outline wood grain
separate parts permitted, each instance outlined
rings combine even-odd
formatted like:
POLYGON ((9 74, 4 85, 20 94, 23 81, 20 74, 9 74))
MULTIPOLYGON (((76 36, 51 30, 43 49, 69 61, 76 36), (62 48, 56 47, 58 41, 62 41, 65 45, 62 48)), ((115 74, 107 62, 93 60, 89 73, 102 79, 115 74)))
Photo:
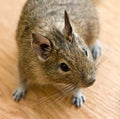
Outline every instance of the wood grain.
POLYGON ((77 110, 74 106, 72 106, 70 97, 65 98, 57 102, 56 97, 62 94, 58 91, 57 91, 55 87, 49 86, 41 86, 37 84, 30 85, 29 90, 25 99, 20 101, 19 103, 15 103, 12 98, 12 92, 18 85, 17 57, 17 51, 16 44, 14 39, 15 35, 15 32, 21 9, 25 2, 25 0, 6 0, 2 1, 2 0, 0 2, 1 7, 0 8, 0 48, 0 119, 120 119, 120 7, 120 0, 111 0, 107 1, 103 0, 95 0, 96 5, 97 7, 100 20, 101 30, 100 38, 104 48, 102 58, 103 60, 98 72, 97 73, 97 80, 95 84, 91 87, 84 90, 87 100, 83 107, 77 110), (52 95, 54 95, 52 99, 52 95))

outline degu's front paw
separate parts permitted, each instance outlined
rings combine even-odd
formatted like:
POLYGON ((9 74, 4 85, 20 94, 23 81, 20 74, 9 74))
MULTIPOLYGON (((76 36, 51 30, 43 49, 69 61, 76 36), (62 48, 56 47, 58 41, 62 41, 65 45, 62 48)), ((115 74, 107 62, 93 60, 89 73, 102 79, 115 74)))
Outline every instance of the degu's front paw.
POLYGON ((16 89, 13 93, 13 99, 17 102, 22 98, 26 97, 25 96, 26 91, 25 88, 20 87, 16 89))
POLYGON ((102 46, 100 42, 99 41, 98 39, 96 42, 91 48, 92 55, 95 61, 102 53, 102 46))
POLYGON ((74 95, 72 103, 78 108, 81 107, 86 100, 86 99, 82 92, 80 90, 78 91, 74 94, 74 95))

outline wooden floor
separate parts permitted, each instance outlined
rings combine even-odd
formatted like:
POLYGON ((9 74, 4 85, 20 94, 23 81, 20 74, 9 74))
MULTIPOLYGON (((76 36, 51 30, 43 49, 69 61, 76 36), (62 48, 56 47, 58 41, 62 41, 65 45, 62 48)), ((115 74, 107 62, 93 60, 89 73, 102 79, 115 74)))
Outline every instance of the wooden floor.
POLYGON ((74 106, 72 106, 70 98, 66 98, 61 101, 54 101, 56 97, 61 94, 55 88, 50 86, 45 86, 47 87, 36 85, 38 84, 31 85, 28 92, 25 100, 21 100, 19 103, 15 103, 12 98, 12 92, 18 85, 17 57, 16 55, 17 53, 16 44, 14 39, 15 35, 15 31, 20 12, 25 0, 0 0, 0 6, 1 4, 0 11, 0 119, 120 119, 120 0, 95 0, 97 7, 100 19, 101 27, 101 31, 100 38, 104 48, 102 58, 104 59, 101 65, 97 74, 97 80, 95 84, 91 87, 84 90, 87 100, 83 107, 77 110, 74 106), (54 91, 54 99, 52 99, 52 95, 54 91))

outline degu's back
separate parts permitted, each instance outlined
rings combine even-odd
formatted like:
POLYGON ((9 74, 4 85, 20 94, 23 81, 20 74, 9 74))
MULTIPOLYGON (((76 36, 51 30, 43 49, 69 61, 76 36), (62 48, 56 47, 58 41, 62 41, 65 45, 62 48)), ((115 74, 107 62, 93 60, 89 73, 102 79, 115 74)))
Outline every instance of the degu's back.
MULTIPOLYGON (((20 23, 19 25, 26 25, 26 27, 24 26, 23 30, 27 29, 29 27, 32 29, 36 28, 34 27, 39 27, 39 30, 47 29, 48 30, 54 26, 58 29, 61 30, 63 29, 64 25, 64 13, 65 9, 67 11, 70 18, 71 23, 73 26, 75 30, 86 42, 89 46, 97 39, 99 31, 99 27, 98 18, 96 14, 96 11, 93 4, 91 0, 51 0, 28 0, 25 5, 22 13, 20 23)), ((18 30, 22 30, 20 29, 18 28, 18 30)))
POLYGON ((85 100, 83 95, 80 90, 82 88, 91 86, 95 81, 96 68, 94 60, 101 55, 101 46, 97 39, 98 39, 99 27, 98 18, 96 14, 96 11, 93 4, 90 0, 32 0, 28 0, 25 5, 22 12, 20 19, 17 30, 16 39, 18 47, 18 62, 20 85, 13 94, 15 102, 21 99, 20 98, 24 96, 26 91, 26 84, 29 79, 42 79, 41 83, 44 81, 53 83, 56 85, 62 83, 68 85, 72 88, 69 93, 74 93, 73 103, 79 108, 85 100))

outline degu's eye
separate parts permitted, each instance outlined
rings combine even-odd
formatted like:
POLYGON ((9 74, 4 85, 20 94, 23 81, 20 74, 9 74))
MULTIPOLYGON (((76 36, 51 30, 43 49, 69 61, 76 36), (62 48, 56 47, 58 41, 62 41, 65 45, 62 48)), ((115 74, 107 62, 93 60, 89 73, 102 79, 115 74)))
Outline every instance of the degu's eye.
POLYGON ((60 65, 61 70, 65 72, 69 71, 70 70, 68 66, 66 65, 68 64, 62 63, 60 65))
POLYGON ((84 48, 83 47, 83 51, 86 56, 88 56, 88 53, 86 49, 84 48))

